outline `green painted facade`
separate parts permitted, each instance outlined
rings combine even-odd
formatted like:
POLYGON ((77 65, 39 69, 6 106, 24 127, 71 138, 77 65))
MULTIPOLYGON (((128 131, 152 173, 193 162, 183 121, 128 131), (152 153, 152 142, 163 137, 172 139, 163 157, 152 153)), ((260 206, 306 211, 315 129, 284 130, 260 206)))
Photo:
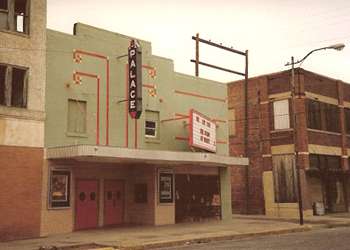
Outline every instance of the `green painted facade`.
POLYGON ((131 37, 121 35, 82 24, 75 24, 74 35, 66 34, 51 30, 47 30, 47 70, 46 103, 45 146, 50 147, 81 144, 96 145, 97 96, 97 78, 81 76, 81 84, 76 84, 73 79, 74 72, 81 72, 96 75, 100 78, 100 114, 99 145, 106 145, 106 132, 107 82, 106 59, 78 53, 78 58, 74 58, 74 50, 80 50, 108 57, 110 69, 109 74, 109 146, 149 149, 181 151, 191 151, 185 138, 189 137, 189 119, 168 120, 189 114, 190 109, 194 109, 211 118, 221 120, 217 125, 217 140, 222 141, 217 146, 217 154, 228 155, 227 98, 227 86, 222 83, 194 77, 174 72, 174 65, 172 60, 152 55, 151 43, 140 40, 143 56, 143 65, 156 69, 153 71, 148 68, 143 68, 143 112, 137 123, 137 145, 135 145, 135 120, 126 114, 127 84, 126 80, 127 50, 131 37), (68 131, 68 99, 86 101, 86 133, 73 133, 68 131), (147 111, 155 111, 148 114, 157 117, 159 111, 159 130, 156 138, 145 138, 145 117, 147 111))

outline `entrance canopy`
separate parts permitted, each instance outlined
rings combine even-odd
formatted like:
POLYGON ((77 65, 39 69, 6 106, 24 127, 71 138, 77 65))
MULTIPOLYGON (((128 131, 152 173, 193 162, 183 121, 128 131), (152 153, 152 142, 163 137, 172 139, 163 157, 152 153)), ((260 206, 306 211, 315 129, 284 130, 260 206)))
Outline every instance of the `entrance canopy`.
POLYGON ((51 160, 72 160, 84 162, 95 162, 118 163, 137 163, 158 164, 179 165, 186 164, 211 167, 229 167, 234 165, 237 166, 246 166, 249 162, 247 158, 232 157, 219 155, 211 153, 187 152, 176 151, 154 150, 134 149, 117 147, 85 145, 74 145, 70 146, 66 146, 49 148, 46 149, 46 159, 51 160))

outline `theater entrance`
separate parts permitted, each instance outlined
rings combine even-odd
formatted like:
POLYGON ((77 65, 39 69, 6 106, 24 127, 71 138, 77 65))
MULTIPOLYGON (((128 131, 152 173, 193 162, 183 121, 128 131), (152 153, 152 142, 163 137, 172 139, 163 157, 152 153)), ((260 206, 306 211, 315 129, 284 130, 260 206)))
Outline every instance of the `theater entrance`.
POLYGON ((220 187, 219 176, 215 175, 200 175, 178 174, 175 177, 175 219, 176 223, 183 222, 199 221, 207 219, 220 219, 221 215, 220 198, 220 187))

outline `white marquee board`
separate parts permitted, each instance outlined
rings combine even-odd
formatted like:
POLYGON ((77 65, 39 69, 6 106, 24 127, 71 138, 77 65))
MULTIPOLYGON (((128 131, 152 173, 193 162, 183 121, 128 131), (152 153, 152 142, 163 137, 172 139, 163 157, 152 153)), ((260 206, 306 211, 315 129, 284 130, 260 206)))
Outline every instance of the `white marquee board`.
POLYGON ((196 111, 192 109, 191 111, 190 109, 190 136, 189 145, 197 148, 204 149, 211 152, 216 152, 216 124, 211 119, 196 111))

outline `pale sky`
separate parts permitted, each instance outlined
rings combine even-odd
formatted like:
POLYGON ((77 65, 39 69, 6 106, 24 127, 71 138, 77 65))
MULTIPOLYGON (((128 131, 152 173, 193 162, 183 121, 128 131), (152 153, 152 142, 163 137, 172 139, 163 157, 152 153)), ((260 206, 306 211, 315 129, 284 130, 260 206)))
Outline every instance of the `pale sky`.
MULTIPOLYGON (((350 1, 346 0, 248 0, 178 0, 174 1, 162 0, 136 0, 132 1, 110 0, 48 0, 48 28, 72 34, 73 23, 79 22, 149 41, 152 43, 153 54, 174 60, 175 70, 187 74, 194 75, 194 65, 189 60, 194 58, 195 52, 194 41, 190 38, 198 32, 201 38, 208 39, 242 51, 249 50, 249 76, 255 76, 289 69, 283 65, 289 61, 291 56, 300 59, 308 52, 313 49, 343 42, 346 46, 343 51, 330 50, 315 52, 301 65, 305 69, 350 83, 350 1)), ((200 60, 238 71, 244 72, 244 57, 212 48, 206 45, 200 45, 200 60)), ((200 66, 200 76, 214 80, 225 82, 240 79, 242 77, 200 66)))

